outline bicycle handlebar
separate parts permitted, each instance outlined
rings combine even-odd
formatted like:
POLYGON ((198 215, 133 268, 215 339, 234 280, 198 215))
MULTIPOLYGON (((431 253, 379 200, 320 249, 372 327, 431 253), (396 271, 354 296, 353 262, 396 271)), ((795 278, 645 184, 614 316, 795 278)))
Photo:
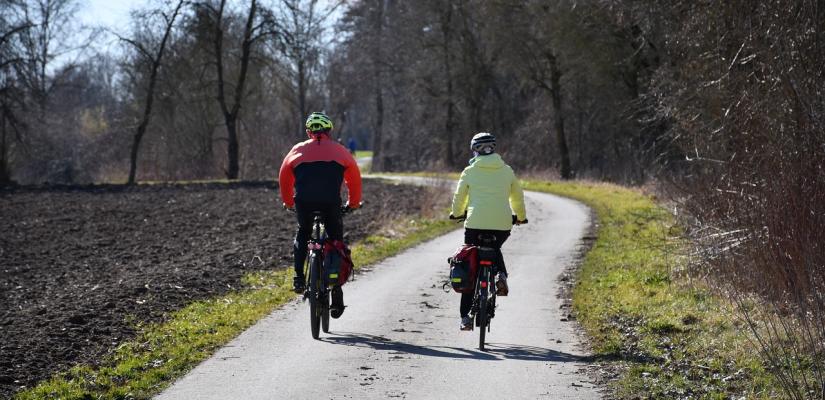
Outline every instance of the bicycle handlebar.
MULTIPOLYGON (((341 206, 341 213, 342 215, 350 213, 363 207, 364 202, 360 202, 358 208, 351 208, 348 204, 341 206)), ((282 203, 282 208, 288 212, 295 213, 296 211, 294 207, 289 207, 284 203, 282 203)))
MULTIPOLYGON (((515 225, 521 225, 526 224, 528 223, 528 219, 526 219, 522 221, 518 220, 518 218, 516 215, 512 215, 512 224, 515 225)), ((466 220, 466 214, 459 216, 454 216, 450 213, 449 218, 451 220, 456 220, 460 222, 466 220)))
POLYGON ((528 223, 528 219, 524 218, 526 219, 522 221, 518 220, 518 218, 516 215, 512 215, 512 224, 515 225, 519 225, 526 224, 528 223))
POLYGON ((357 210, 362 208, 364 204, 363 200, 362 202, 359 202, 359 204, 357 208, 353 208, 349 206, 349 202, 341 207, 341 211, 342 215, 345 214, 350 213, 357 210))

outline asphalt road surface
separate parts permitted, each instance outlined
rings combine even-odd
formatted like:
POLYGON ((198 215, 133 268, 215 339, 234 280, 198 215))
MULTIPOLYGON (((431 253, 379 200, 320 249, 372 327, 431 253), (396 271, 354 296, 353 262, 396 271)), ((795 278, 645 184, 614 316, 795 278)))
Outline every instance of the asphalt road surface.
POLYGON ((269 315, 166 390, 158 399, 383 399, 387 398, 436 399, 495 398, 512 399, 598 399, 599 393, 586 374, 587 360, 575 322, 567 321, 558 278, 575 257, 589 223, 589 209, 573 201, 546 194, 526 193, 529 224, 515 227, 503 250, 510 275, 510 296, 499 298, 497 312, 487 336, 487 352, 477 351, 478 331, 459 331, 459 294, 441 290, 449 272, 446 260, 464 239, 460 229, 385 260, 344 287, 347 310, 339 320, 331 319, 329 334, 321 333, 320 341, 311 339, 308 304, 296 300, 269 315))

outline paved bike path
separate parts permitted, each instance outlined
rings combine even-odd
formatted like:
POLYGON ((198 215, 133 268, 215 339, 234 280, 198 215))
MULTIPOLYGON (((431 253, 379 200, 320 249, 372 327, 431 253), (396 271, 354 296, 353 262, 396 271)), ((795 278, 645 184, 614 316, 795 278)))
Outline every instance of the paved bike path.
POLYGON ((563 321, 566 311, 561 308, 558 277, 573 260, 589 222, 589 209, 576 202, 551 195, 530 192, 526 194, 529 225, 515 227, 503 250, 510 275, 510 295, 501 299, 487 339, 487 352, 477 351, 478 331, 460 332, 458 315, 459 295, 441 290, 448 270, 445 260, 463 240, 461 229, 423 244, 384 261, 345 286, 346 313, 339 319, 331 319, 331 332, 314 341, 310 336, 308 304, 293 300, 252 327, 157 397, 161 399, 382 399, 386 398, 433 399, 465 399, 472 396, 527 399, 596 399, 601 397, 583 370, 587 365, 574 322, 563 321))

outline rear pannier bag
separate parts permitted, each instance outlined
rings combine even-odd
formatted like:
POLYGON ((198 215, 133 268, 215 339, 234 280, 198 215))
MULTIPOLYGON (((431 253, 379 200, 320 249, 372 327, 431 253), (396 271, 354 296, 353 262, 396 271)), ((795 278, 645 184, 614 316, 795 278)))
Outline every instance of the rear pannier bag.
POLYGON ((324 260, 323 262, 325 277, 327 285, 344 285, 348 280, 353 269, 350 249, 345 245, 343 241, 337 240, 327 240, 324 245, 324 260))
POLYGON ((454 255, 448 259, 450 266, 450 282, 455 292, 464 293, 471 293, 474 289, 477 272, 478 255, 477 254, 477 247, 465 244, 458 248, 454 255))

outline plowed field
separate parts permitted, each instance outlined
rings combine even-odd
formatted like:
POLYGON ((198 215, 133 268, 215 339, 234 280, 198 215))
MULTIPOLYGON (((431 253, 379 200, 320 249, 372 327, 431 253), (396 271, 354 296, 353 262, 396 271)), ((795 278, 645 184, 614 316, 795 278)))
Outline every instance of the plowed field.
MULTIPOLYGON (((118 344, 134 336, 137 323, 163 320, 166 314, 196 300, 217 296, 240 286, 240 277, 249 271, 291 266, 291 248, 295 227, 294 216, 282 210, 275 183, 240 183, 228 184, 152 185, 134 187, 26 188, 0 190, 0 399, 77 363, 94 363, 118 344)), ((358 241, 387 220, 375 216, 416 216, 426 189, 367 180, 363 183, 366 208, 345 218, 346 241, 358 241)))

